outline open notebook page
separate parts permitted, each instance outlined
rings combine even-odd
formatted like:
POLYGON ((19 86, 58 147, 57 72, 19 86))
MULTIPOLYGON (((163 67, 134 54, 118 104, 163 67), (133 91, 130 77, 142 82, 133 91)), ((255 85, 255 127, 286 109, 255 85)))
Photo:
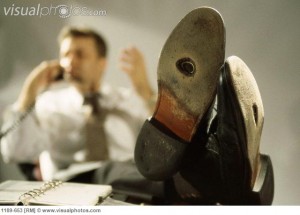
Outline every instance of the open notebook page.
MULTIPOLYGON (((106 198, 112 191, 112 187, 109 185, 98 185, 78 183, 74 183, 64 182, 58 186, 50 189, 39 195, 34 198, 30 198, 28 202, 29 205, 79 205, 77 206, 86 205, 95 205, 102 199, 106 198)), ((21 195, 35 189, 40 189, 44 184, 44 182, 20 181, 7 181, 0 184, 0 204, 16 204, 20 201, 19 198, 21 195)))

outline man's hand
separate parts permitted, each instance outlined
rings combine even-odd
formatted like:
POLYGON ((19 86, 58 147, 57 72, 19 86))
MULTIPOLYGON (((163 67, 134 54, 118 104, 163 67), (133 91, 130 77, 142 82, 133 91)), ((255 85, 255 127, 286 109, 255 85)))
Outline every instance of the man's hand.
POLYGON ((147 72, 143 55, 136 47, 132 46, 125 48, 121 51, 119 59, 119 65, 120 69, 126 73, 129 77, 135 89, 148 105, 149 109, 152 111, 154 108, 155 101, 152 101, 154 96, 155 96, 147 77, 147 72))
POLYGON ((17 110, 23 112, 27 111, 30 106, 34 104, 36 98, 39 93, 40 92, 45 89, 53 82, 54 82, 55 78, 59 73, 60 65, 59 66, 59 61, 55 60, 51 61, 43 62, 34 69, 33 70, 28 76, 25 81, 23 87, 16 104, 17 104, 17 110))

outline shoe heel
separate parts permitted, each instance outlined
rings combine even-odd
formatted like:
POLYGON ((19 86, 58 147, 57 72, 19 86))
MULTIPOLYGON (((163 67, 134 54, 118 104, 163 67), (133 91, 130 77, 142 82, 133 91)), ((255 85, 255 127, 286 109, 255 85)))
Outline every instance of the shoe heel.
POLYGON ((274 193, 274 176, 272 164, 270 157, 266 155, 261 154, 260 159, 261 164, 261 168, 258 176, 255 183, 250 197, 253 204, 258 205, 271 205, 273 201, 274 193))
POLYGON ((138 136, 135 148, 135 161, 138 169, 142 175, 151 180, 164 180, 170 177, 178 171, 182 157, 186 148, 187 144, 179 140, 175 135, 163 128, 152 118, 152 120, 146 120, 138 136), (165 130, 165 133, 161 132, 165 130))

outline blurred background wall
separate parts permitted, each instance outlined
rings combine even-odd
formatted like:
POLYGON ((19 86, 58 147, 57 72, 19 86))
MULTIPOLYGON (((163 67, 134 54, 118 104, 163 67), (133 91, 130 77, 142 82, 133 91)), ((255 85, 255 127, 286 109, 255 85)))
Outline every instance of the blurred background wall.
MULTIPOLYGON (((117 86, 131 87, 128 78, 118 70, 117 65, 118 52, 122 47, 133 44, 142 50, 145 56, 152 86, 156 89, 156 69, 160 51, 169 34, 182 17, 195 8, 202 6, 212 6, 222 14, 226 27, 226 56, 237 55, 244 60, 252 71, 260 88, 265 110, 265 121, 261 144, 261 152, 271 155, 274 167, 275 179, 275 205, 300 205, 300 155, 300 117, 299 113, 300 99, 299 87, 300 75, 299 45, 300 31, 300 15, 299 11, 300 1, 296 0, 174 0, 132 0, 82 1, 0 0, 0 113, 2 113, 5 107, 16 99, 23 83, 24 79, 34 67, 44 60, 54 59, 58 57, 58 48, 56 37, 60 29, 66 24, 79 25, 86 25, 94 28, 104 35, 109 44, 109 66, 105 80, 111 84, 117 86), (38 7, 39 3, 41 7, 46 7, 62 5, 106 11, 106 16, 78 16, 72 15, 66 19, 57 15, 37 16, 17 16, 6 14, 4 9, 20 6, 38 7)), ((0 181, 11 179, 22 179, 22 176, 14 164, 4 164, 0 157, 0 181)))

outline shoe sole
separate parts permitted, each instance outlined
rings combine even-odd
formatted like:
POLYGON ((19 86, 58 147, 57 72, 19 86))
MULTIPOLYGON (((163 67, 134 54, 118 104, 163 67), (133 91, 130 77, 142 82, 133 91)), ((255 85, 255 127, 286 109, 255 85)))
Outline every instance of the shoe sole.
POLYGON ((146 121, 140 132, 135 149, 135 158, 139 171, 146 177, 153 180, 162 180, 172 176, 177 171, 187 143, 191 141, 201 121, 208 112, 215 98, 219 71, 224 62, 225 48, 225 31, 223 19, 217 11, 208 7, 202 7, 192 11, 184 17, 171 33, 164 46, 161 53, 158 68, 158 98, 155 111, 151 119, 146 121))
POLYGON ((247 161, 245 166, 248 170, 246 172, 246 177, 250 177, 244 181, 246 181, 245 187, 248 189, 245 193, 247 199, 245 203, 256 204, 271 204, 273 200, 274 190, 274 180, 272 163, 269 156, 260 154, 259 149, 264 120, 264 110, 260 92, 254 77, 247 65, 239 58, 235 56, 230 56, 225 62, 225 68, 227 79, 229 82, 235 95, 235 101, 237 101, 239 107, 235 110, 242 115, 241 121, 238 128, 244 130, 237 133, 242 134, 240 143, 247 143, 245 144, 240 144, 241 151, 243 158, 247 161))

